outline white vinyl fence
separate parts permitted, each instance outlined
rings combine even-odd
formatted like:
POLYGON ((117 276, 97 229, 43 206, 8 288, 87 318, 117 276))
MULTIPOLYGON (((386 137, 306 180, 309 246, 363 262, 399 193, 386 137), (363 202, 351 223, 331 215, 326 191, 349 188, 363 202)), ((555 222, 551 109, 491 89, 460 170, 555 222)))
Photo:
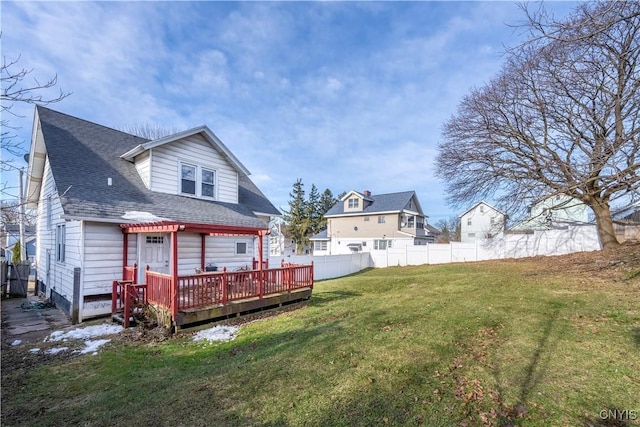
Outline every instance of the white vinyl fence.
POLYGON ((269 257, 269 266, 278 266, 282 261, 300 264, 310 264, 312 261, 314 265, 314 280, 321 280, 344 276, 358 272, 369 267, 373 267, 369 253, 364 253, 346 254, 342 255, 314 256, 307 255, 280 257, 269 257))
MULTIPOLYGON (((341 255, 311 256, 287 256, 284 261, 305 264, 314 262, 314 280, 321 280, 349 275, 368 267, 383 268, 381 267, 480 261, 482 260, 560 255, 570 253, 600 250, 601 248, 595 225, 581 225, 527 233, 512 233, 500 234, 491 239, 478 240, 474 243, 453 242, 446 244, 431 244, 389 249, 385 250, 341 255)), ((270 257, 269 265, 279 265, 283 257, 270 257)))

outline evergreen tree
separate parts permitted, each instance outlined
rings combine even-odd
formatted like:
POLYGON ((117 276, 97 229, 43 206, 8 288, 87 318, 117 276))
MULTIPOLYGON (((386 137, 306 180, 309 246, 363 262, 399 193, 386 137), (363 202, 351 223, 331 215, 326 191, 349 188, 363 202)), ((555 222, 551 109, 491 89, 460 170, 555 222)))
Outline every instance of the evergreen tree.
POLYGON ((285 212, 283 217, 288 224, 290 236, 296 245, 296 252, 302 252, 307 241, 308 241, 307 236, 308 222, 304 186, 301 179, 299 177, 293 185, 292 191, 288 194, 291 198, 289 202, 289 210, 285 212))
POLYGON ((340 200, 334 197, 332 191, 326 188, 320 197, 318 205, 318 214, 319 218, 318 225, 318 232, 327 228, 327 221, 324 215, 340 200))
POLYGON ((12 254, 12 263, 19 263, 21 260, 21 244, 19 240, 13 247, 12 254))
POLYGON ((320 225, 323 213, 320 210, 320 195, 314 183, 312 185, 306 204, 306 217, 308 224, 308 237, 313 236, 321 230, 320 225))

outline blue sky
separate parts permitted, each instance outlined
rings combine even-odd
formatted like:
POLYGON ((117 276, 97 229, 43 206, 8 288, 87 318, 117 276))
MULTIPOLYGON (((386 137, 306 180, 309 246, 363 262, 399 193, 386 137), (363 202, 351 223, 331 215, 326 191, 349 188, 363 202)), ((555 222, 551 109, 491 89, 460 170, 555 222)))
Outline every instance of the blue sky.
MULTIPOLYGON (((7 61, 20 57, 18 67, 33 69, 31 76, 42 82, 57 74, 58 84, 52 95, 60 89, 73 94, 49 108, 115 128, 151 123, 179 130, 206 124, 236 155, 252 173, 252 179, 278 208, 287 208, 292 184, 300 177, 308 194, 312 184, 337 194, 347 190, 369 190, 374 194, 415 190, 431 224, 466 210, 447 206, 443 183, 434 176, 434 161, 442 127, 469 89, 481 86, 500 70, 505 45, 515 45, 524 35, 507 24, 519 24, 525 17, 514 2, 69 2, 2 2, 2 55, 7 61)), ((28 151, 34 107, 16 104, 14 111, 23 117, 8 117, 28 151)), ((574 3, 551 2, 544 5, 560 17, 569 12, 574 3)), ((2 182, 15 182, 14 173, 3 173, 2 182)))

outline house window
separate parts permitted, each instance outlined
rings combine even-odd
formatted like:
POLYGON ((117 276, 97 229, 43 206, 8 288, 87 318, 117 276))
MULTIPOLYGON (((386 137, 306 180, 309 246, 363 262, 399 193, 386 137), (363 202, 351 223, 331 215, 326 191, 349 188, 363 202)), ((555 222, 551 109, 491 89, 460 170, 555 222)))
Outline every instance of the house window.
POLYGON ((241 254, 246 254, 247 252, 247 243, 245 242, 236 242, 236 254, 240 255, 241 254))
POLYGON ((493 226, 495 225, 495 217, 491 217, 490 220, 490 225, 493 226))
POLYGON ((215 185, 215 171, 213 171, 208 169, 202 168, 202 181, 201 192, 203 197, 214 198, 215 192, 214 193, 215 185))
POLYGON ((415 224, 415 217, 413 216, 409 216, 408 219, 408 228, 414 228, 415 224))
POLYGON ((468 233, 468 237, 475 237, 475 233, 468 233))
POLYGON ((326 251, 327 249, 327 241, 314 241, 314 251, 326 251))
POLYGON ((56 226, 56 261, 61 262, 65 262, 66 240, 66 230, 65 224, 61 224, 56 226))
POLYGON ((348 206, 350 209, 353 208, 358 208, 359 206, 359 199, 357 198, 350 198, 348 201, 348 206))
POLYGON ((185 194, 189 194, 196 195, 196 167, 194 166, 183 164, 181 167, 181 192, 185 194))
POLYGON ((484 205, 480 205, 479 208, 480 213, 484 213, 485 212, 484 205))
POLYGON ((391 245, 391 240, 374 240, 374 249, 377 250, 385 250, 389 248, 391 248, 392 244, 391 245))
POLYGON ((214 170, 190 164, 182 163, 180 165, 180 193, 183 194, 206 198, 214 199, 216 195, 216 171, 214 170))
POLYGON ((467 225, 470 226, 472 225, 472 221, 471 218, 468 218, 467 221, 467 225))
POLYGON ((164 242, 164 237, 162 236, 146 236, 146 243, 149 244, 163 244, 164 242))
POLYGON ((369 216, 365 216, 364 219, 365 222, 369 222, 370 221, 370 217, 369 216))
POLYGON ((378 223, 380 224, 384 224, 385 222, 385 216, 378 216, 378 223))

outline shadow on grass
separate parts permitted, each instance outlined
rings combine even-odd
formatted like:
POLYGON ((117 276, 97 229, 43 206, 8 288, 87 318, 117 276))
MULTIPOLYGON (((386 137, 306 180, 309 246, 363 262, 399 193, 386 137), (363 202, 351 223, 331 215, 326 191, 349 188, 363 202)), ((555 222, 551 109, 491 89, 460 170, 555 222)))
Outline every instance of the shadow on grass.
POLYGON ((632 336, 636 345, 636 346, 640 347, 640 328, 635 328, 631 330, 632 336))
POLYGON ((314 293, 308 303, 309 306, 320 307, 324 305, 332 303, 339 300, 356 297, 362 294, 358 292, 339 290, 340 291, 322 292, 314 293))
POLYGON ((559 315, 560 307, 556 306, 551 314, 546 320, 543 325, 543 330, 535 350, 531 356, 525 369, 524 374, 518 388, 517 400, 515 404, 511 406, 506 406, 502 399, 505 391, 501 385, 501 373, 499 364, 495 364, 494 371, 494 375, 498 392, 500 397, 500 405, 503 409, 503 413, 499 420, 499 426, 513 426, 519 418, 526 416, 528 409, 529 401, 532 394, 543 380, 545 376, 548 361, 544 357, 549 355, 557 345, 557 337, 554 341, 554 331, 559 315))
POLYGON ((621 409, 613 405, 608 405, 606 409, 602 409, 595 417, 583 418, 582 423, 583 427, 623 427, 630 426, 638 420, 640 420, 640 410, 632 409, 621 409))

